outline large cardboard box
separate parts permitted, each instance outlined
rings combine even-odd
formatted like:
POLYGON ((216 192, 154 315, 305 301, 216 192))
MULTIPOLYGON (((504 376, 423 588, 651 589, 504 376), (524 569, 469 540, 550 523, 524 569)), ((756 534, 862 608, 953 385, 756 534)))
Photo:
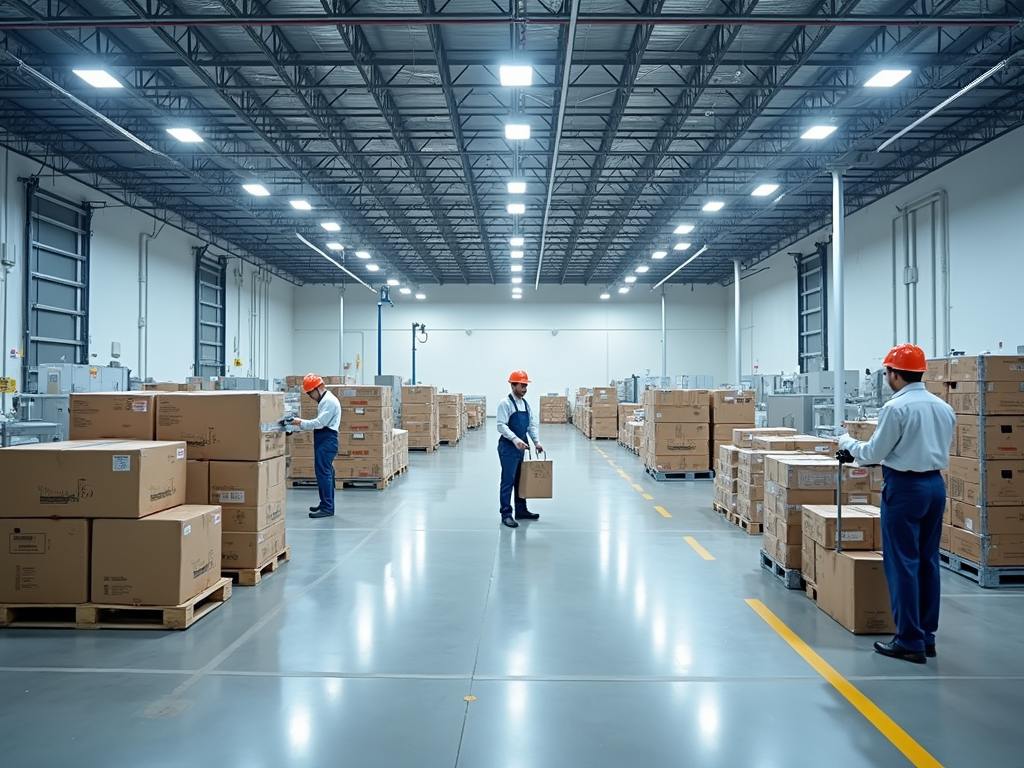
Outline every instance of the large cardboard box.
POLYGON ((183 503, 185 499, 186 471, 185 445, 179 442, 133 441, 72 441, 23 445, 0 449, 0 487, 3 493, 0 517, 20 517, 139 518, 183 503))
POLYGON ((831 458, 836 450, 836 444, 828 438, 818 438, 806 435, 778 436, 755 435, 752 440, 753 449, 772 452, 786 452, 793 451, 801 453, 822 455, 831 458))
POLYGON ((214 505, 184 505, 137 520, 118 520, 102 519, 94 521, 92 555, 92 602, 106 604, 172 606, 182 604, 217 582, 220 577, 221 543, 221 508, 214 505))
POLYGON ((293 457, 290 462, 289 477, 296 479, 310 479, 315 478, 315 461, 312 457, 308 458, 302 457, 293 457))
POLYGON ((710 420, 710 409, 708 405, 698 406, 665 406, 657 405, 646 409, 645 418, 647 422, 690 423, 701 423, 708 424, 710 420))
POLYGON ((257 392, 178 393, 157 395, 157 434, 159 440, 181 440, 188 444, 188 457, 192 459, 256 461, 285 455, 285 436, 277 424, 284 414, 283 393, 257 392))
POLYGON ((710 470, 710 459, 706 451, 702 454, 666 456, 662 455, 646 454, 642 456, 645 466, 660 472, 705 471, 710 470))
POLYGON ((895 627, 891 613, 888 587, 883 568, 883 556, 880 552, 864 551, 844 551, 840 553, 815 546, 815 581, 817 588, 817 606, 854 634, 873 634, 894 633, 895 627))
POLYGON ((821 460, 815 457, 769 456, 765 460, 765 470, 766 482, 774 482, 781 486, 791 489, 818 490, 834 490, 837 486, 838 464, 833 461, 821 460))
POLYGON ((436 403, 437 397, 437 391, 436 387, 430 386, 402 386, 402 406, 404 411, 408 405, 417 403, 424 404, 436 403))
POLYGON ((982 404, 984 404, 985 415, 1024 415, 1024 382, 956 382, 950 387, 948 402, 957 414, 976 415, 980 413, 982 404))
POLYGON ((678 441, 683 440, 708 442, 711 438, 710 425, 706 422, 692 422, 686 423, 667 422, 663 423, 652 423, 645 425, 647 434, 651 435, 659 442, 678 441))
POLYGON ((1024 459, 1024 417, 1014 416, 989 416, 984 418, 960 414, 957 418, 955 438, 956 454, 961 457, 970 458, 980 458, 980 447, 981 425, 984 420, 985 452, 984 458, 996 460, 1001 459, 1024 459))
POLYGON ((709 407, 709 390, 656 389, 648 389, 644 391, 643 404, 648 411, 651 406, 656 406, 660 409, 666 407, 709 407))
POLYGON ((259 568, 281 553, 286 548, 286 529, 284 519, 261 531, 253 532, 224 531, 222 536, 221 567, 227 569, 240 569, 259 568))
POLYGON ((336 480, 349 479, 383 479, 389 476, 386 466, 388 458, 350 457, 338 457, 333 463, 336 480))
POLYGON ((939 358, 937 359, 931 359, 926 362, 927 369, 924 375, 924 380, 931 382, 944 382, 948 380, 949 374, 949 358, 939 358))
POLYGON ((210 493, 210 462, 198 460, 188 460, 186 468, 186 483, 185 504, 208 504, 210 493))
POLYGON ((745 427, 733 430, 732 443, 738 447, 745 448, 752 448, 752 441, 755 436, 790 436, 796 434, 796 430, 791 428, 781 428, 777 427, 769 428, 762 428, 745 427))
MULTIPOLYGON (((711 392, 709 400, 715 423, 741 425, 755 423, 756 392, 747 390, 716 390, 711 392)), ((730 435, 724 439, 732 439, 730 435)))
MULTIPOLYGON (((843 507, 842 514, 842 534, 843 550, 875 550, 875 516, 864 511, 855 506, 843 507)), ((835 549, 838 517, 837 508, 833 505, 804 505, 802 531, 804 538, 815 541, 825 549, 835 549)))
POLYGON ((709 443, 705 440, 696 440, 684 438, 662 438, 658 437, 644 442, 645 447, 651 454, 660 456, 689 455, 702 455, 707 456, 709 443))
POLYGON ((266 500, 262 505, 241 507, 229 506, 223 508, 223 514, 222 523, 224 531, 241 532, 259 532, 286 518, 286 487, 283 483, 269 489, 266 495, 266 500))
POLYGON ((786 568, 794 569, 800 567, 801 563, 801 545, 798 543, 794 545, 781 540, 766 531, 763 534, 763 545, 766 552, 774 559, 786 568))
POLYGON ((953 526, 978 534, 982 534, 982 514, 986 519, 988 534, 1024 535, 1024 506, 989 506, 984 509, 961 501, 953 500, 948 505, 953 526))
POLYGON ((126 440, 134 439, 151 441, 156 439, 155 429, 156 419, 155 394, 131 391, 131 393, 74 393, 69 396, 69 439, 76 440, 108 438, 126 440))
POLYGON ((977 564, 988 566, 1019 567, 1024 566, 1024 534, 999 534, 983 536, 955 527, 950 531, 950 551, 959 556, 977 564))
POLYGON ((290 456, 295 457, 312 458, 314 455, 314 449, 313 432, 308 430, 306 431, 298 431, 289 433, 287 437, 288 451, 290 456))
POLYGON ((345 385, 341 389, 338 396, 342 409, 363 406, 382 407, 393 405, 391 386, 369 385, 361 386, 345 385))
POLYGON ((212 461, 210 469, 210 490, 208 503, 224 506, 257 507, 267 503, 270 499, 271 489, 284 484, 286 477, 286 463, 283 456, 258 462, 230 461, 212 461))
POLYGON ((951 545, 953 526, 946 524, 942 524, 942 531, 940 539, 940 549, 946 551, 950 551, 951 545))
POLYGON ((89 602, 90 521, 79 519, 42 519, 24 518, 0 520, 0 602, 11 603, 73 604, 89 602))
POLYGON ((1024 460, 1002 460, 986 462, 986 487, 981 489, 981 468, 978 459, 951 457, 948 472, 949 476, 948 485, 949 495, 952 499, 974 505, 981 503, 983 492, 986 505, 1017 506, 1024 504, 1024 460))
POLYGON ((979 356, 968 357, 964 356, 950 358, 948 362, 949 380, 956 381, 1024 382, 1024 357, 1001 355, 984 355, 985 374, 983 379, 980 373, 979 356))

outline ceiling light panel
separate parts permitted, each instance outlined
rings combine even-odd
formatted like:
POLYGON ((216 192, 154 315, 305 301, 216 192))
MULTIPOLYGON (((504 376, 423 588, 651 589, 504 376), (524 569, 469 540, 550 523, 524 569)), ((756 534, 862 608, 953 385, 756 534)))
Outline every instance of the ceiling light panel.
POLYGON ((680 242, 675 244, 673 248, 674 251, 683 251, 688 249, 691 247, 691 243, 687 242, 680 242))
POLYGON ((512 215, 521 215, 525 213, 525 204, 519 203, 509 203, 507 206, 507 212, 512 215))
POLYGON ((76 69, 72 72, 90 85, 97 88, 123 88, 122 82, 120 82, 109 73, 104 70, 76 69))
POLYGON ((244 184, 243 189, 253 196, 260 197, 270 196, 270 192, 266 187, 261 184, 255 183, 244 184))
POLYGON ((911 70, 891 69, 886 69, 879 72, 868 80, 864 85, 871 88, 888 88, 894 86, 911 74, 911 70))
POLYGON ((754 196, 764 197, 772 194, 779 188, 779 184, 772 184, 768 183, 759 185, 751 194, 754 196))
POLYGON ((297 210, 308 211, 312 210, 312 205, 308 201, 304 200, 300 200, 296 199, 290 201, 290 205, 297 210))
POLYGON ((634 275, 630 275, 630 276, 625 277, 624 281, 631 284, 636 282, 638 278, 634 275))
POLYGON ((179 141, 186 143, 203 143, 203 139, 194 130, 187 128, 171 128, 166 129, 168 134, 179 141))
POLYGON ((524 251, 520 250, 512 250, 510 253, 510 259, 522 259, 524 256, 524 251))
POLYGON ((343 250, 343 245, 337 242, 328 242, 326 245, 329 250, 338 251, 343 250))
POLYGON ((817 125, 810 128, 801 135, 801 138, 807 140, 821 140, 829 136, 836 131, 836 127, 829 125, 817 125))
POLYGON ((528 140, 531 135, 531 130, 529 124, 505 124, 505 138, 508 140, 528 140))
POLYGON ((688 234, 694 230, 694 225, 688 224, 681 224, 674 230, 674 234, 679 235, 688 234))
POLYGON ((516 236, 511 238, 509 242, 512 247, 522 247, 525 241, 523 237, 516 236))
POLYGON ((532 66, 524 65, 501 65, 499 68, 499 77, 502 86, 511 87, 528 87, 532 85, 533 77, 533 70, 532 66))
POLYGON ((338 232, 341 228, 339 224, 335 222, 322 222, 320 226, 326 231, 331 232, 338 232))
POLYGON ((527 190, 526 182, 520 181, 509 181, 507 184, 507 190, 509 194, 524 194, 527 190))
POLYGON ((361 259, 370 259, 371 257, 370 253, 365 251, 356 251, 356 256, 361 259))
POLYGON ((721 210, 725 205, 725 203, 720 201, 708 201, 702 208, 703 211, 710 212, 716 212, 721 210))
POLYGON ((657 260, 664 259, 667 255, 667 251, 656 251, 652 253, 651 258, 657 260))

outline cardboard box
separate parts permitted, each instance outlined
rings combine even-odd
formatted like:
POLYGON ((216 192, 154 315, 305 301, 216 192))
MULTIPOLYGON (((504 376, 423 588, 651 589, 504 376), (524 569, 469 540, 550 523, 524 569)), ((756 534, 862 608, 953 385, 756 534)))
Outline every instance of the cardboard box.
POLYGON ((263 504, 258 506, 236 507, 224 507, 223 512, 222 524, 225 531, 250 532, 257 532, 285 519, 286 513, 286 486, 282 484, 270 489, 267 495, 267 501, 263 504))
POLYGON ((838 466, 835 461, 821 460, 814 457, 768 456, 765 460, 765 468, 766 482, 774 482, 783 487, 791 489, 812 490, 836 490, 838 466))
POLYGON ((430 386, 403 386, 401 398, 403 410, 410 404, 429 404, 436 403, 437 395, 437 391, 436 387, 430 386))
POLYGON ((871 420, 857 421, 850 421, 843 423, 848 433, 854 440, 866 442, 870 440, 877 428, 878 422, 876 418, 871 420))
POLYGON ((957 414, 976 415, 980 413, 983 404, 986 416, 1001 415, 1024 415, 1024 382, 957 382, 950 386, 948 402, 957 414))
POLYGON ((4 496, 0 517, 21 517, 138 518, 179 505, 185 501, 186 475, 185 445, 179 442, 133 441, 72 441, 23 445, 0 449, 0 483, 4 496))
POLYGON ((91 602, 102 604, 172 606, 182 604, 220 580, 221 538, 221 508, 214 505, 184 505, 137 520, 117 520, 101 519, 93 522, 91 602))
POLYGON ((778 562, 787 568, 799 568, 801 563, 801 546, 798 544, 794 545, 788 544, 765 532, 763 535, 763 545, 766 552, 778 562))
POLYGON ((0 603, 77 604, 89 601, 90 521, 78 519, 47 519, 18 518, 0 520, 0 603))
POLYGON ((953 526, 946 524, 942 524, 942 531, 940 541, 940 549, 946 551, 951 551, 951 542, 953 526))
POLYGON ((957 555, 974 563, 986 566, 1024 567, 1024 535, 1016 534, 998 534, 983 536, 955 527, 950 532, 950 551, 957 555))
POLYGON ((745 448, 752 448, 752 441, 755 436, 791 436, 796 434, 796 430, 791 428, 762 428, 745 427, 733 430, 732 443, 738 447, 745 448))
POLYGON ((383 479, 389 476, 387 469, 387 458, 382 459, 365 457, 338 457, 333 463, 336 480, 349 479, 383 479))
POLYGON ((983 355, 985 374, 981 377, 980 363, 982 358, 975 356, 968 357, 962 356, 950 358, 948 362, 949 381, 1024 382, 1024 357, 1001 355, 983 355))
POLYGON ((710 423, 710 409, 708 405, 698 406, 663 406, 659 405, 645 410, 645 418, 647 422, 690 423, 701 423, 706 424, 710 423))
POLYGON ((292 432, 287 435, 287 452, 289 456, 311 458, 314 456, 314 450, 313 435, 312 431, 301 431, 297 432, 292 432))
POLYGON ((816 544, 812 541, 804 539, 801 544, 801 562, 800 569, 806 581, 816 585, 816 571, 815 567, 816 557, 815 548, 816 544))
POLYGON ((388 386, 370 385, 363 386, 343 385, 338 396, 339 401, 343 409, 348 408, 364 406, 378 407, 391 406, 393 402, 392 395, 392 388, 388 386))
POLYGON ((339 445, 339 452, 345 447, 354 448, 372 446, 384 446, 390 439, 390 426, 387 431, 375 431, 345 432, 339 433, 338 439, 339 445))
POLYGON ((179 394, 158 394, 157 399, 157 434, 159 440, 179 440, 187 442, 189 459, 256 461, 285 455, 285 434, 278 430, 278 423, 284 414, 283 393, 257 392, 199 392, 179 394))
POLYGON ((698 407, 709 408, 709 390, 656 389, 648 389, 644 391, 643 403, 646 409, 655 406, 660 409, 671 407, 689 408, 698 407))
POLYGON ((286 532, 285 521, 282 520, 261 531, 252 532, 223 531, 222 541, 221 567, 227 569, 239 569, 260 568, 284 550, 286 546, 286 532))
MULTIPOLYGON (((713 419, 716 423, 741 425, 748 424, 753 425, 755 421, 756 400, 755 392, 746 390, 716 390, 710 393, 709 401, 712 409, 713 419)), ((725 439, 731 439, 730 435, 725 439)))
POLYGON ((840 553, 815 546, 815 581, 817 588, 817 606, 854 634, 890 634, 896 631, 891 612, 888 587, 883 568, 883 556, 880 552, 862 551, 844 551, 840 553))
MULTIPOLYGON (((842 531, 843 550, 875 550, 875 516, 853 506, 849 507, 843 506, 842 531)), ((826 549, 834 549, 836 541, 837 509, 834 505, 804 505, 803 510, 803 522, 802 526, 803 536, 816 542, 826 549)))
POLYGON ((1018 506, 989 506, 983 509, 977 506, 965 503, 961 501, 953 500, 948 503, 952 525, 980 535, 983 531, 982 522, 983 514, 988 528, 984 532, 988 534, 1015 535, 1024 535, 1024 505, 1018 506))
POLYGON ((297 479, 308 479, 315 478, 315 460, 312 458, 298 458, 292 457, 289 469, 289 477, 297 479))
POLYGON ((938 359, 926 360, 927 369, 924 375, 924 380, 932 382, 944 382, 948 380, 949 376, 949 358, 942 358, 938 359))
POLYGON ((186 477, 185 504, 210 504, 209 498, 210 474, 210 462, 198 460, 188 460, 186 467, 186 477))
POLYGON ((752 449, 771 452, 795 452, 833 457, 836 450, 836 444, 829 439, 803 435, 783 436, 773 436, 755 435, 752 440, 752 449))
POLYGON ((981 467, 978 460, 958 457, 950 457, 948 488, 950 498, 973 505, 984 504, 988 506, 1018 506, 1024 504, 1024 461, 1018 460, 986 461, 986 483, 984 488, 981 487, 981 467))
POLYGON ((961 415, 957 417, 955 437, 956 455, 967 458, 979 458, 981 427, 984 422, 985 450, 985 458, 994 460, 1003 459, 1024 459, 1024 417, 1012 416, 989 416, 984 418, 975 416, 961 415))
POLYGON ((721 445, 718 450, 718 459, 723 465, 735 467, 738 466, 740 449, 733 445, 721 445))
POLYGON ((258 462, 226 461, 210 461, 210 490, 208 503, 224 506, 255 507, 265 504, 270 500, 271 489, 284 484, 286 477, 286 463, 283 456, 258 462))
POLYGON ((697 471, 708 471, 710 467, 710 460, 706 452, 702 455, 680 455, 668 456, 649 454, 645 454, 643 458, 645 465, 657 471, 664 472, 697 471))
POLYGON ((69 439, 77 440, 100 439, 104 438, 126 440, 136 439, 152 441, 156 439, 155 433, 156 419, 155 394, 132 391, 132 393, 74 393, 69 396, 69 439))
POLYGON ((648 440, 644 442, 645 449, 652 454, 660 456, 687 455, 703 455, 707 457, 709 446, 707 441, 684 439, 669 438, 665 439, 648 440))

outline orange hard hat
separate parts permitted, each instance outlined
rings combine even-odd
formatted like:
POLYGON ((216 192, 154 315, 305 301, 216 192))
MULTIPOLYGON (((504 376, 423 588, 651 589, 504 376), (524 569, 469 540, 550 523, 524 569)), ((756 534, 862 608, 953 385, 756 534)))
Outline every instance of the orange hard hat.
POLYGON ((509 377, 509 383, 518 383, 527 384, 531 383, 526 372, 523 370, 514 370, 509 377))
POLYGON ((318 374, 310 373, 304 377, 302 386, 305 393, 309 393, 324 384, 323 380, 318 374))
POLYGON ((907 343, 903 343, 892 348, 883 361, 883 366, 901 371, 914 372, 925 372, 927 368, 925 352, 918 346, 907 343))

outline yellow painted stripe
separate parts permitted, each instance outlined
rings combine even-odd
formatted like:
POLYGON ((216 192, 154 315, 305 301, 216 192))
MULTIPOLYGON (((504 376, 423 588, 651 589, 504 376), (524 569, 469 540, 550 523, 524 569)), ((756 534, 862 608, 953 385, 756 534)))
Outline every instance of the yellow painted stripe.
POLYGON ((758 599, 746 599, 747 604, 756 612, 817 672, 829 683, 881 732, 916 768, 943 768, 942 764, 938 761, 868 698, 834 669, 758 599))
POLYGON ((689 536, 685 536, 684 539, 704 560, 716 560, 703 546, 698 543, 694 537, 689 536))
POLYGON ((643 493, 644 491, 643 487, 638 484, 632 484, 632 487, 639 492, 643 493))
POLYGON ((646 493, 643 493, 642 495, 645 500, 653 500, 653 497, 650 495, 646 493))
POLYGON ((655 506, 654 509, 660 513, 663 517, 667 518, 671 518, 673 516, 666 510, 660 506, 655 506))

